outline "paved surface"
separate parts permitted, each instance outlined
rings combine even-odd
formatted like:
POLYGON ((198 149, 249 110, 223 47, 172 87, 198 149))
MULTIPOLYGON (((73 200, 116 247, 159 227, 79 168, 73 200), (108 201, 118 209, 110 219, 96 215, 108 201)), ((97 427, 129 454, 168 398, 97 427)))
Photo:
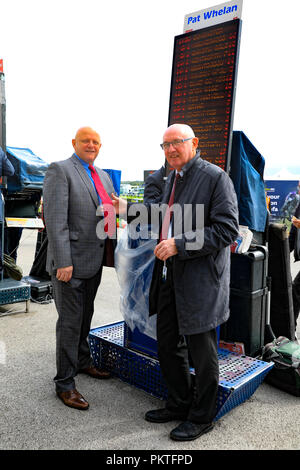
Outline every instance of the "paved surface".
MULTIPOLYGON (((162 402, 137 389, 122 382, 116 378, 102 382, 80 374, 77 379, 77 387, 90 404, 89 411, 79 411, 66 407, 55 395, 53 383, 55 372, 55 325, 57 316, 54 303, 43 305, 32 303, 29 313, 16 313, 0 317, 0 449, 21 449, 140 450, 167 450, 175 452, 208 449, 230 450, 287 449, 300 449, 299 399, 263 383, 248 401, 232 410, 217 422, 214 431, 195 441, 184 443, 177 443, 169 439, 168 434, 176 423, 152 424, 142 419, 146 410, 162 406, 162 402)), ((96 299, 96 309, 92 326, 96 327, 122 320, 119 310, 119 288, 114 269, 104 268, 102 283, 96 299)), ((36 231, 24 230, 19 256, 19 263, 22 267, 25 275, 29 273, 32 263, 36 237, 36 231)), ((25 306, 22 302, 8 307, 19 311, 25 306)), ((293 271, 297 271, 300 266, 292 264, 293 271)))

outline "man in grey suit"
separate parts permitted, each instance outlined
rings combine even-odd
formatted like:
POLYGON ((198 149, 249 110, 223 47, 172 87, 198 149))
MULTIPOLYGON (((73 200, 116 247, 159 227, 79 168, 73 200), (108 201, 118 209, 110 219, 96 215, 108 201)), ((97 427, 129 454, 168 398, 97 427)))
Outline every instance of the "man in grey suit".
POLYGON ((48 237, 47 270, 51 276, 55 302, 58 313, 58 319, 56 327, 56 345, 57 373, 54 379, 58 396, 65 405, 85 411, 90 405, 75 388, 75 376, 80 372, 99 379, 109 378, 109 372, 93 367, 87 338, 89 333, 94 309, 94 301, 101 279, 102 269, 107 249, 115 240, 104 232, 104 224, 100 223, 104 216, 100 209, 102 202, 92 175, 95 169, 109 197, 114 191, 113 185, 107 172, 93 166, 95 160, 101 147, 101 139, 97 132, 87 126, 78 130, 72 144, 75 152, 70 159, 52 163, 46 173, 43 190, 45 223, 48 237))

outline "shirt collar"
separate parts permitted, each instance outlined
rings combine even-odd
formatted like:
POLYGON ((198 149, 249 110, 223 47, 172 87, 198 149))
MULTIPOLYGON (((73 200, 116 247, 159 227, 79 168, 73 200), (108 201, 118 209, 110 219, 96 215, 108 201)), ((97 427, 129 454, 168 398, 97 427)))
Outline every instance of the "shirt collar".
POLYGON ((200 156, 200 151, 198 150, 193 158, 186 163, 180 171, 175 170, 175 174, 177 175, 178 174, 181 176, 179 177, 184 177, 183 176, 187 171, 195 162, 200 156))
POLYGON ((74 154, 84 167, 85 169, 89 169, 89 164, 87 163, 83 160, 75 153, 74 154))
POLYGON ((184 175, 194 164, 200 157, 200 150, 198 150, 193 158, 189 161, 186 164, 181 170, 184 175))

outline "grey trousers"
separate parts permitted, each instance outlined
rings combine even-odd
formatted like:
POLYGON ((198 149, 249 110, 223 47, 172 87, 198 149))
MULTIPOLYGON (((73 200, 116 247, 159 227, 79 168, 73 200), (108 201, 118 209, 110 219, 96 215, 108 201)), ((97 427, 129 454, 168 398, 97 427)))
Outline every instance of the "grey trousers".
POLYGON ((102 270, 102 265, 100 270, 93 278, 87 279, 79 279, 73 278, 67 283, 58 281, 55 275, 52 275, 53 292, 56 307, 58 314, 58 319, 56 325, 56 359, 57 373, 54 379, 57 392, 67 391, 75 388, 75 382, 74 378, 79 370, 91 366, 92 362, 88 341, 88 336, 94 311, 94 300, 101 280, 102 270))

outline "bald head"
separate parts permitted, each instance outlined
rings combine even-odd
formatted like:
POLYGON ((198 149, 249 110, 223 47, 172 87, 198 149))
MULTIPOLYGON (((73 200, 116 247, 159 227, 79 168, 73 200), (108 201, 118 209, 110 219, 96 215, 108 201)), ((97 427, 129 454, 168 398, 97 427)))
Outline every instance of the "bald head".
POLYGON ((93 164, 93 163, 97 156, 101 147, 101 140, 99 135, 96 131, 89 127, 83 127, 77 130, 74 140, 73 138, 72 143, 76 155, 84 161, 89 164, 93 164))
POLYGON ((90 127, 86 126, 87 127, 82 127, 78 129, 76 133, 75 138, 74 140, 78 139, 82 134, 90 133, 94 133, 98 138, 100 143, 100 139, 101 140, 99 135, 95 130, 90 127))
POLYGON ((163 142, 167 144, 164 148, 166 158, 171 168, 181 171, 184 165, 193 158, 196 154, 198 143, 198 138, 196 138, 193 129, 189 126, 185 124, 174 124, 169 126, 165 132, 163 138, 163 142))
POLYGON ((183 138, 187 138, 191 137, 194 138, 195 136, 193 129, 188 125, 184 124, 173 124, 167 128, 166 132, 170 131, 168 130, 174 131, 181 135, 183 138))

